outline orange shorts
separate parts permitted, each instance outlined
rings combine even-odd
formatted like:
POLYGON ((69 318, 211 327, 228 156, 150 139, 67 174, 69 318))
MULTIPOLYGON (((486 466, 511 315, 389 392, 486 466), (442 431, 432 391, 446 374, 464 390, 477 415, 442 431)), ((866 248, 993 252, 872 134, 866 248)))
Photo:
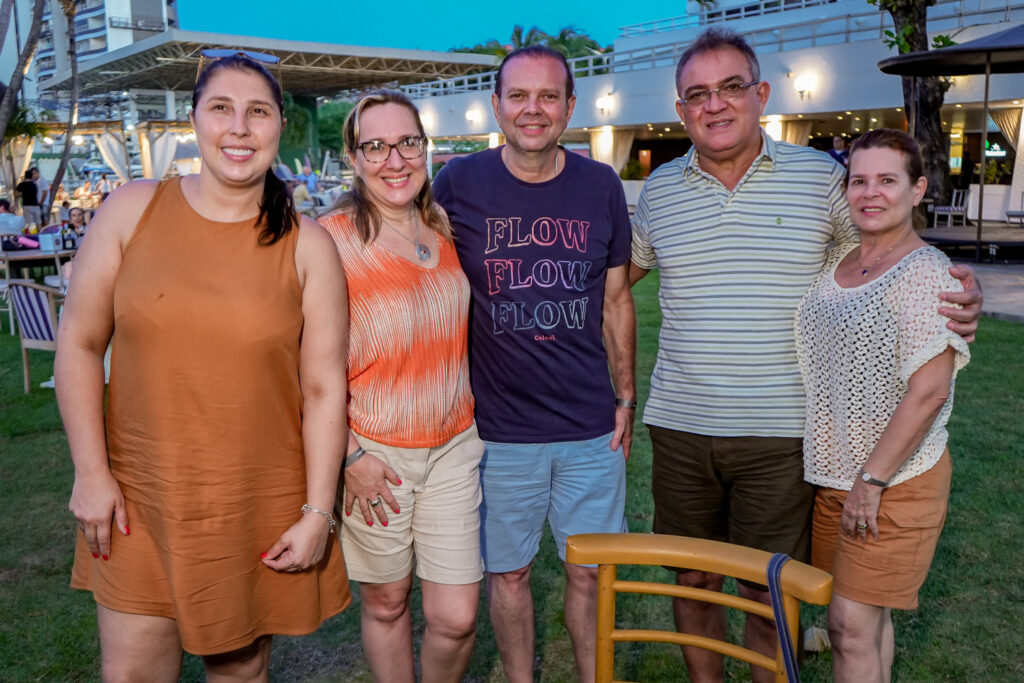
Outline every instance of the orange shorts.
POLYGON ((883 491, 877 521, 879 537, 876 541, 869 532, 866 542, 840 533, 841 514, 848 492, 829 488, 820 488, 816 496, 812 525, 812 565, 834 574, 834 592, 848 599, 871 605, 911 610, 918 606, 918 592, 927 575, 945 519, 952 472, 951 458, 947 449, 933 469, 883 491))

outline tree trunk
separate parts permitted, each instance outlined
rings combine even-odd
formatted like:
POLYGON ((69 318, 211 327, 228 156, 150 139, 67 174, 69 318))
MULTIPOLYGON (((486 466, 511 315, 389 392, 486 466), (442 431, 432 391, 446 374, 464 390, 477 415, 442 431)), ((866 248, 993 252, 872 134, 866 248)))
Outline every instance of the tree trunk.
MULTIPOLYGON (((917 87, 916 98, 913 87, 913 77, 903 75, 902 82, 904 101, 904 111, 909 116, 912 110, 916 115, 915 138, 921 149, 928 186, 926 196, 935 200, 937 204, 947 203, 950 187, 948 143, 941 124, 941 109, 948 86, 947 82, 937 77, 917 77, 917 87)), ((934 4, 934 0, 885 2, 885 7, 894 21, 895 31, 898 35, 904 26, 911 26, 915 29, 906 36, 906 46, 901 45, 900 53, 924 51, 929 49, 927 30, 927 7, 934 4)))
POLYGON ((48 194, 43 212, 43 216, 49 216, 57 190, 63 179, 70 157, 75 124, 77 123, 79 98, 79 77, 78 70, 75 25, 74 18, 78 7, 73 2, 62 4, 67 25, 68 43, 68 52, 71 75, 71 86, 69 115, 61 158, 58 167, 50 184, 51 190, 48 194))
POLYGON ((14 0, 3 0, 0 4, 0 51, 2 51, 9 28, 14 4, 14 0))
POLYGON ((0 101, 0 131, 6 132, 7 124, 14 109, 18 93, 21 87, 28 62, 35 50, 39 35, 41 31, 42 16, 47 0, 35 0, 33 10, 32 21, 30 29, 20 53, 17 65, 8 83, 8 87, 0 101))

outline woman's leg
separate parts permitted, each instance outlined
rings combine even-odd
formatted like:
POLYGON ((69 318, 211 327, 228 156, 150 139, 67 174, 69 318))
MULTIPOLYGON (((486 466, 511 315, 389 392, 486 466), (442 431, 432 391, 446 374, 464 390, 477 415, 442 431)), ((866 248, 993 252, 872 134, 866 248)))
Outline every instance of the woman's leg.
POLYGON ((884 683, 891 683, 891 672, 894 659, 894 629, 892 621, 890 608, 885 608, 883 617, 881 651, 884 683))
POLYGON ((182 652, 176 621, 168 618, 119 612, 97 604, 97 618, 101 649, 101 676, 104 683, 177 682, 181 670, 182 652))
POLYGON ((829 633, 834 653, 834 670, 836 683, 883 683, 887 680, 883 658, 883 635, 887 609, 854 601, 834 594, 828 612, 829 633))
POLYGON ((410 608, 411 574, 400 580, 384 584, 360 583, 361 623, 363 648, 375 680, 390 683, 414 682, 412 639, 410 608))
POLYGON ((458 682, 465 672, 474 643, 480 588, 479 583, 459 585, 450 585, 421 580, 424 613, 427 624, 421 651, 421 674, 423 683, 458 682))
POLYGON ((271 647, 272 637, 264 635, 249 646, 233 651, 216 655, 203 656, 203 660, 206 672, 207 683, 231 683, 235 682, 258 683, 265 683, 269 681, 269 659, 271 647))

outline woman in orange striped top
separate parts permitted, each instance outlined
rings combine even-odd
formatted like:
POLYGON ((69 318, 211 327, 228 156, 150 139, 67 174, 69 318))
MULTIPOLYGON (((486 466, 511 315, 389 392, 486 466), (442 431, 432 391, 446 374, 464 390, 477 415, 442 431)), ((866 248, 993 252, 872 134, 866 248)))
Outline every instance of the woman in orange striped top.
POLYGON ((459 265, 446 216, 432 198, 426 167, 426 136, 414 104, 400 92, 378 91, 361 98, 344 124, 343 137, 356 176, 354 186, 321 221, 334 239, 345 266, 349 297, 350 337, 348 356, 350 446, 345 466, 342 542, 350 578, 360 581, 363 648, 377 681, 414 681, 410 609, 413 557, 421 584, 427 626, 421 650, 422 680, 458 681, 465 670, 473 643, 482 566, 479 545, 479 462, 484 450, 474 425, 467 356, 469 285, 459 265))

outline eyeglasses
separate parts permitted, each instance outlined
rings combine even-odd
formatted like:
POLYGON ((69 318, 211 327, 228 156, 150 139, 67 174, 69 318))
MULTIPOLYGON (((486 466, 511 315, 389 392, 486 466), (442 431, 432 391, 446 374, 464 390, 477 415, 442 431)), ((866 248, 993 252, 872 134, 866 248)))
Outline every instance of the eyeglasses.
POLYGON ((395 149, 403 159, 410 160, 421 157, 426 149, 426 141, 424 137, 418 136, 408 136, 393 144, 380 140, 371 140, 357 145, 368 163, 384 163, 390 156, 391 150, 395 149))
POLYGON ((759 84, 761 80, 755 80, 748 83, 730 83, 714 89, 694 91, 687 98, 678 100, 679 103, 692 110, 696 110, 704 106, 711 98, 712 94, 717 94, 719 98, 725 101, 734 101, 742 97, 748 88, 759 84))
MULTIPOLYGON (((237 56, 243 56, 265 65, 280 65, 280 57, 270 54, 253 51, 226 48, 202 49, 197 67, 196 78, 197 82, 205 64, 222 59, 237 56)), ((278 74, 278 80, 280 83, 280 71, 278 74)))

